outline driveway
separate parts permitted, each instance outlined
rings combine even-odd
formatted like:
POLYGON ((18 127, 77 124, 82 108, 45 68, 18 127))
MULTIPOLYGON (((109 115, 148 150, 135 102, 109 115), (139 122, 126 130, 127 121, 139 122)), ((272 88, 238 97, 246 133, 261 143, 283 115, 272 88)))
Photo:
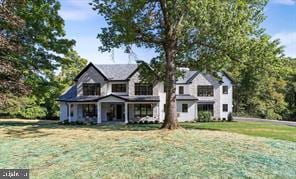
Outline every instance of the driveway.
POLYGON ((276 124, 282 125, 286 125, 296 127, 296 122, 288 121, 271 120, 265 119, 255 118, 239 117, 234 117, 234 120, 237 121, 246 121, 261 122, 266 122, 276 124))

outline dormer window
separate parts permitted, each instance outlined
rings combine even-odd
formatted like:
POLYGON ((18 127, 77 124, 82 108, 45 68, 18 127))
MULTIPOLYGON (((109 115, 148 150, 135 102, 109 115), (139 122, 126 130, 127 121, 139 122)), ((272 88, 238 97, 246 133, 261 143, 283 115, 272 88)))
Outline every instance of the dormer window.
POLYGON ((100 84, 98 83, 83 83, 83 96, 99 96, 100 94, 100 84))
POLYGON ((112 92, 119 93, 125 93, 126 91, 126 84, 112 84, 112 92))

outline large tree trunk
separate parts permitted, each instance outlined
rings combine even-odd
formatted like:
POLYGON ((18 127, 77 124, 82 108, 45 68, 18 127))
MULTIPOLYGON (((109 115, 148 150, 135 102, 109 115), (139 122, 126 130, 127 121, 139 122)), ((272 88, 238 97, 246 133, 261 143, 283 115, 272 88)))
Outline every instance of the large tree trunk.
POLYGON ((164 122, 161 128, 168 129, 176 129, 180 127, 177 120, 176 103, 176 69, 175 62, 177 46, 177 41, 176 30, 174 25, 172 25, 172 20, 168 10, 167 1, 165 0, 161 0, 160 2, 162 11, 163 13, 165 29, 165 41, 163 45, 163 48, 165 52, 165 56, 166 62, 165 67, 166 75, 166 79, 165 83, 166 87, 166 102, 165 117, 164 122))
POLYGON ((166 49, 166 79, 165 83, 166 87, 166 102, 165 117, 164 122, 161 128, 168 129, 176 129, 180 127, 177 120, 176 103, 176 83, 175 85, 176 79, 176 72, 175 59, 174 51, 171 49, 166 49))

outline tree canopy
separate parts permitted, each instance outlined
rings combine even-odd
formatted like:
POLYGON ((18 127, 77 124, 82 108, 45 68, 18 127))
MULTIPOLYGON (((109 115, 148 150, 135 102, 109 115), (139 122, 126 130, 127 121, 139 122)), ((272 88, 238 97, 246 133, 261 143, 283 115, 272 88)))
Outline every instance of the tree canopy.
MULTIPOLYGON (((119 0, 93 0, 92 7, 96 10, 104 17, 107 22, 107 27, 103 27, 98 37, 103 44, 98 48, 102 51, 109 51, 113 48, 117 48, 123 46, 129 47, 132 43, 139 47, 143 47, 154 48, 159 53, 159 57, 153 60, 151 64, 164 78, 165 84, 168 90, 166 92, 166 115, 163 127, 171 129, 179 127, 176 121, 176 89, 175 84, 178 67, 188 67, 211 73, 217 71, 226 70, 232 72, 235 77, 242 83, 250 88, 254 87, 251 81, 253 81, 259 93, 269 91, 267 94, 280 94, 286 83, 279 81, 280 72, 283 72, 282 49, 279 45, 278 40, 272 40, 259 25, 264 21, 264 8, 268 1, 266 0, 250 0, 226 1, 206 0, 202 1, 188 0, 153 0, 149 1, 143 0, 136 1, 130 0, 123 1, 119 0), (275 82, 268 85, 263 81, 267 76, 275 82), (254 79, 247 83, 243 81, 248 79, 248 74, 254 79), (262 79, 260 86, 255 82, 258 78, 262 79)), ((260 107, 271 109, 272 104, 277 104, 277 110, 282 111, 285 105, 282 95, 275 95, 268 101, 277 100, 266 108, 265 104, 255 103, 261 112, 260 107)), ((267 110, 263 114, 273 113, 278 115, 278 112, 267 110)), ((267 97, 257 95, 259 99, 267 97)))

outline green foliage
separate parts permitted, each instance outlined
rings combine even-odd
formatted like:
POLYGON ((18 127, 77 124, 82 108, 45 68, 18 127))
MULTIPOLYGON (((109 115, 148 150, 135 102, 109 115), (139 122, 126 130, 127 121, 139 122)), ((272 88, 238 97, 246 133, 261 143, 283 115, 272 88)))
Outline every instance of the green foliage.
POLYGON ((12 117, 29 118, 27 119, 45 118, 47 114, 47 109, 43 107, 39 104, 37 99, 33 96, 29 97, 24 97, 20 98, 11 96, 9 100, 8 101, 8 105, 3 109, 0 110, 8 114, 8 116, 12 117))
POLYGON ((198 121, 201 122, 210 122, 212 114, 211 112, 203 111, 202 111, 198 113, 198 121))
MULTIPOLYGON (((0 90, 0 94, 5 93, 11 95, 20 95, 14 90, 7 90, 6 84, 10 84, 10 86, 21 84, 18 81, 22 81, 31 93, 28 95, 34 96, 38 99, 50 90, 53 90, 48 93, 55 93, 52 86, 54 82, 50 81, 53 79, 55 71, 65 62, 62 56, 67 54, 72 48, 75 43, 75 40, 69 40, 65 38, 64 23, 63 19, 59 16, 60 4, 57 0, 27 0, 25 1, 9 1, 10 7, 10 16, 21 20, 24 24, 19 28, 12 28, 7 18, 1 18, 1 25, 0 36, 8 39, 8 40, 12 39, 20 50, 14 51, 0 51, 1 59, 4 59, 5 65, 9 64, 15 68, 12 75, 19 77, 12 82, 10 77, 6 77, 6 72, 1 69, 0 72, 1 81, 0 90), (3 83, 5 87, 1 87, 3 83)), ((43 103, 40 100, 38 105, 43 103)))

